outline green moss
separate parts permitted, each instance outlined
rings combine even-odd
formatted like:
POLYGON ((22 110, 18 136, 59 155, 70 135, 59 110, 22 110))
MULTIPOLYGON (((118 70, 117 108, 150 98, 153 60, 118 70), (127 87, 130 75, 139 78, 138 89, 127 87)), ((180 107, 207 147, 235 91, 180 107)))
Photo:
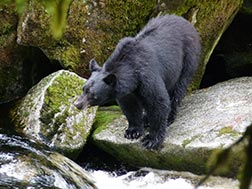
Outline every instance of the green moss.
MULTIPOLYGON (((69 116, 68 113, 68 109, 73 102, 71 102, 67 99, 64 98, 68 97, 70 99, 76 96, 81 93, 82 86, 84 85, 84 79, 82 83, 81 81, 77 76, 73 76, 69 77, 68 74, 61 74, 61 76, 56 78, 56 79, 53 83, 46 91, 43 108, 41 114, 42 112, 41 121, 46 125, 47 125, 54 121, 56 125, 60 126, 63 123, 65 123, 65 119, 69 116), (54 119, 55 114, 59 112, 61 112, 62 113, 55 118, 57 119, 54 119)), ((57 128, 59 127, 55 127, 53 128, 57 128)))
POLYGON ((135 35, 145 24, 149 19, 155 8, 155 0, 150 0, 138 1, 132 0, 128 1, 116 0, 110 0, 103 3, 104 2, 99 2, 95 5, 89 1, 84 2, 80 1, 73 1, 70 8, 67 29, 65 35, 65 39, 79 49, 80 57, 74 70, 75 72, 84 77, 88 77, 89 73, 87 65, 91 58, 96 58, 96 60, 102 64, 110 55, 118 42, 122 37, 135 35))
POLYGON ((1 15, 0 24, 1 25, 0 32, 0 36, 8 34, 11 32, 16 31, 17 24, 18 18, 15 12, 15 6, 12 2, 12 4, 6 5, 1 5, 0 3, 0 17, 1 15))
POLYGON ((24 117, 28 117, 30 114, 30 112, 29 111, 25 111, 24 113, 24 117))
POLYGON ((183 141, 182 146, 184 147, 192 142, 192 139, 187 139, 183 141))
MULTIPOLYGON (((16 34, 16 30, 17 26, 18 18, 15 12, 15 5, 16 4, 12 3, 7 5, 0 4, 0 27, 0 44, 1 48, 7 48, 10 44, 10 40, 11 42, 13 37, 14 38, 16 34)), ((4 56, 2 55, 1 55, 0 59, 4 56)), ((2 62, 1 60, 0 62, 2 62)))
POLYGON ((54 51, 51 52, 55 53, 50 57, 54 57, 53 58, 60 61, 60 63, 64 68, 72 71, 76 69, 76 67, 80 60, 79 60, 80 58, 79 49, 74 46, 70 44, 69 45, 65 45, 65 48, 60 47, 56 47, 54 51))
POLYGON ((229 135, 234 137, 242 135, 240 134, 242 133, 233 130, 232 127, 233 126, 225 126, 227 127, 223 127, 223 128, 219 130, 219 136, 225 135, 229 135))
POLYGON ((201 135, 197 135, 193 136, 193 137, 189 139, 185 139, 182 144, 183 148, 187 147, 185 146, 187 145, 194 141, 195 140, 201 137, 199 136, 201 135))
POLYGON ((113 49, 118 42, 122 37, 129 36, 134 36, 147 22, 150 18, 151 14, 154 12, 156 5, 156 1, 152 0, 144 0, 140 1, 132 0, 127 1, 117 0, 108 0, 104 9, 106 15, 108 15, 106 19, 102 20, 99 26, 99 28, 103 30, 107 35, 103 45, 101 49, 105 56, 100 58, 102 62, 106 60, 113 49))
POLYGON ((116 35, 120 35, 119 37, 136 35, 135 34, 136 32, 143 27, 150 18, 150 16, 155 9, 156 3, 156 1, 152 0, 144 0, 140 1, 132 0, 127 1, 119 0, 108 0, 106 3, 106 9, 105 7, 106 14, 108 14, 111 18, 115 18, 110 22, 108 19, 106 23, 104 23, 104 27, 108 28, 109 27, 116 35), (113 26, 109 25, 112 21, 113 22, 113 26))
POLYGON ((98 109, 95 120, 93 127, 93 129, 95 129, 93 134, 95 135, 96 134, 100 132, 100 131, 105 129, 109 123, 110 123, 114 120, 122 115, 120 108, 117 106, 110 106, 108 107, 102 107, 98 109))
POLYGON ((40 1, 32 0, 30 0, 28 6, 26 6, 24 11, 20 15, 20 19, 18 25, 18 37, 19 39, 21 44, 32 46, 36 46, 45 49, 55 43, 55 40, 53 39, 49 24, 50 22, 50 16, 46 10, 45 11, 44 5, 40 1))

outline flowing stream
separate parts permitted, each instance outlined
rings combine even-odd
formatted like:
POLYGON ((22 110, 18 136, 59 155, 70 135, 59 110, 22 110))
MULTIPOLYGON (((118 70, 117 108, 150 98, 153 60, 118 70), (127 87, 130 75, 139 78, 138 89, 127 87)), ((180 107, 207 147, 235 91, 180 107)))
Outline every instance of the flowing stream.
MULTIPOLYGON (((95 180, 96 184, 99 189, 109 189, 113 188, 128 189, 194 189, 195 184, 198 179, 194 180, 196 176, 190 173, 182 173, 170 171, 164 171, 149 169, 145 168, 138 171, 132 171, 120 176, 103 171, 92 171, 91 173, 95 180)), ((212 178, 203 185, 198 188, 199 189, 238 189, 238 182, 230 179, 222 179, 224 178, 216 177, 214 183, 212 178)))
MULTIPOLYGON (((194 189, 194 186, 204 177, 187 172, 181 172, 161 170, 154 169, 148 168, 142 168, 138 169, 125 164, 117 160, 113 157, 101 151, 96 148, 91 144, 87 144, 77 163, 90 173, 92 176, 98 189, 109 189, 113 188, 128 189, 194 189)), ((210 177, 204 185, 199 187, 198 189, 238 189, 238 181, 232 179, 217 177, 210 177)))

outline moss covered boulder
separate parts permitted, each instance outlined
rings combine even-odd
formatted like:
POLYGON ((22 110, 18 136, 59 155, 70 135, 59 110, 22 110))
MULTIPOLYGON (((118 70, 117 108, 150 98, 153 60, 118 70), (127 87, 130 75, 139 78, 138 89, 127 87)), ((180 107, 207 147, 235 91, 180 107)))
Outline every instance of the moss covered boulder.
POLYGON ((61 70, 50 75, 42 80, 30 90, 26 96, 11 110, 11 118, 15 126, 16 130, 39 142, 45 144, 51 148, 63 153, 69 157, 74 158, 78 155, 85 143, 88 136, 95 117, 96 107, 91 108, 84 111, 77 110, 73 105, 73 103, 77 96, 81 93, 85 80, 81 78, 74 73, 67 71, 61 70))
POLYGON ((88 76, 87 64, 91 58, 95 57, 98 62, 104 62, 112 52, 115 46, 122 37, 129 36, 134 36, 148 21, 152 17, 162 14, 175 14, 183 16, 192 22, 200 33, 203 48, 202 53, 201 65, 193 83, 191 87, 193 89, 198 87, 205 70, 205 67, 212 52, 224 31, 230 24, 242 5, 243 0, 217 0, 209 1, 187 0, 178 1, 164 0, 157 1, 155 0, 144 0, 124 1, 120 0, 98 1, 83 1, 73 0, 70 4, 67 17, 67 25, 62 39, 58 40, 53 39, 51 33, 49 25, 51 18, 43 3, 32 0, 27 7, 21 16, 18 29, 18 43, 23 45, 34 46, 41 48, 49 58, 60 62, 63 67, 74 71, 83 76, 88 76))
POLYGON ((53 38, 50 28, 51 16, 43 3, 36 0, 31 0, 22 14, 19 23, 17 39, 18 43, 27 46, 36 46, 42 49, 45 54, 52 60, 58 60, 63 67, 76 72, 83 76, 88 76, 87 64, 91 58, 96 57, 97 61, 104 62, 111 52, 120 38, 124 36, 132 35, 147 22, 155 8, 155 0, 120 1, 116 0, 108 1, 84 1, 74 0, 70 3, 68 11, 66 28, 63 37, 59 40, 53 38))
MULTIPOLYGON (((233 143, 241 137, 245 130, 252 122, 252 101, 251 97, 252 93, 252 76, 232 80, 218 84, 210 88, 198 91, 186 97, 183 102, 180 108, 175 122, 167 128, 167 135, 162 147, 159 151, 152 151, 142 148, 140 140, 128 140, 124 138, 124 132, 128 124, 126 118, 120 114, 120 110, 113 108, 99 111, 95 125, 97 128, 92 135, 94 144, 117 158, 130 164, 131 165, 143 167, 144 166, 171 170, 190 171, 196 173, 206 173, 206 163, 213 150, 220 149, 227 147, 233 143)), ((240 148, 237 148, 232 155, 231 171, 227 174, 232 175, 238 170, 241 163, 242 152, 240 148)))

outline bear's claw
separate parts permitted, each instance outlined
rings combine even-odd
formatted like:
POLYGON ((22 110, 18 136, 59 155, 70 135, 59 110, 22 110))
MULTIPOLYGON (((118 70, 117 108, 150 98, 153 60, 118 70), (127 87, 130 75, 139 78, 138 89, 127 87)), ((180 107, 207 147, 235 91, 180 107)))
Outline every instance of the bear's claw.
POLYGON ((160 148, 162 141, 163 140, 156 138, 158 137, 153 138, 149 136, 151 135, 148 135, 144 137, 142 141, 142 145, 147 149, 159 150, 158 149, 160 148))
POLYGON ((143 129, 137 128, 128 128, 125 132, 124 137, 128 139, 136 139, 140 138, 143 134, 144 133, 143 129))

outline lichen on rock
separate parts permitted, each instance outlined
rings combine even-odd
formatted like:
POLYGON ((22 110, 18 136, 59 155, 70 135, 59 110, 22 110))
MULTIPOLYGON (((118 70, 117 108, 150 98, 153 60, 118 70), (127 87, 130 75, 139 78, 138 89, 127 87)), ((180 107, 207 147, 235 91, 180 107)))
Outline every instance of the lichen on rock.
POLYGON ((85 80, 73 73, 68 71, 61 70, 50 75, 42 80, 28 92, 28 93, 11 112, 11 117, 15 125, 17 131, 24 133, 27 136, 47 145, 51 148, 63 153, 70 157, 75 158, 81 150, 85 143, 93 123, 97 107, 90 108, 84 111, 79 111, 74 107, 73 103, 76 98, 81 92, 85 80))

